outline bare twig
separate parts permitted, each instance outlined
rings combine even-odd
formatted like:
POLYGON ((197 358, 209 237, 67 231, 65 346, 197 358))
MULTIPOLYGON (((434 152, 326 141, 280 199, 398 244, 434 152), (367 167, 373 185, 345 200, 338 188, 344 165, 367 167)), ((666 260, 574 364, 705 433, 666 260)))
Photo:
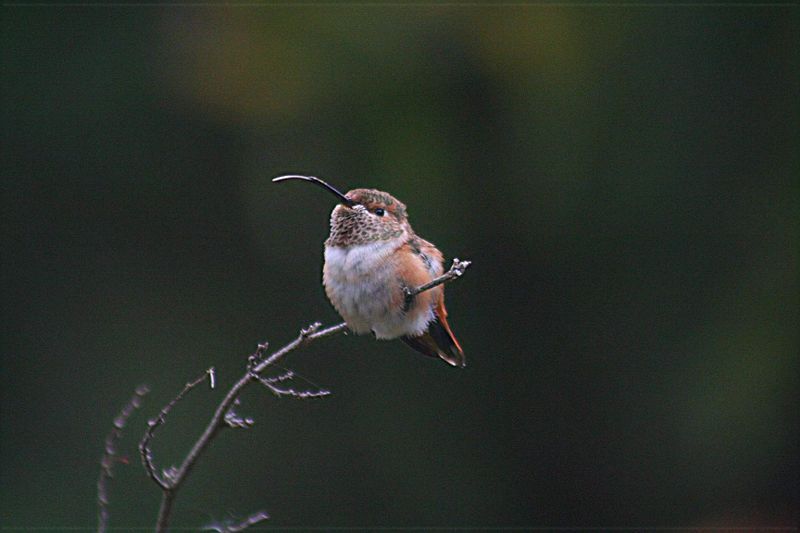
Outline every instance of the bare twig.
MULTIPOLYGON (((232 406, 225 415, 224 421, 227 426, 231 428, 248 429, 252 427, 256 423, 251 417, 241 417, 236 412, 233 406, 232 406)), ((237 398, 234 402, 234 406, 239 405, 239 399, 237 398)))
POLYGON ((149 476, 157 484, 165 491, 170 485, 170 480, 166 479, 173 475, 173 468, 168 469, 163 476, 158 474, 154 465, 151 451, 150 444, 155 435, 156 429, 166 422, 166 417, 175 405, 178 402, 191 390, 203 382, 208 378, 211 388, 214 388, 214 368, 210 367, 200 376, 192 381, 187 383, 179 394, 174 398, 162 409, 157 417, 148 421, 148 427, 139 445, 139 449, 143 464, 149 476))
POLYGON ((179 467, 170 473, 169 485, 158 483, 158 479, 151 475, 163 491, 161 505, 155 531, 165 531, 168 523, 175 494, 194 466, 196 462, 219 431, 225 424, 225 416, 240 394, 243 388, 251 382, 257 379, 259 374, 265 369, 293 350, 305 345, 309 342, 341 332, 346 329, 347 324, 343 323, 321 330, 319 323, 315 323, 307 328, 302 330, 296 339, 265 359, 259 353, 264 345, 259 345, 259 351, 250 358, 251 362, 260 361, 235 383, 220 404, 203 432, 179 467))
POLYGON ((292 379, 295 375, 293 371, 287 370, 283 373, 278 375, 267 377, 260 377, 259 380, 267 382, 273 384, 278 383, 292 379))
MULTIPOLYGON (((276 383, 290 379, 293 375, 290 371, 275 377, 265 377, 260 374, 292 351, 305 346, 313 341, 347 331, 347 323, 342 323, 322 329, 320 323, 316 322, 301 331, 296 339, 267 356, 268 343, 259 344, 255 353, 248 358, 247 372, 232 386, 216 409, 205 429, 193 446, 179 467, 170 469, 161 476, 157 475, 154 468, 149 443, 156 428, 164 423, 165 417, 174 404, 178 401, 192 388, 204 380, 205 375, 188 384, 181 393, 162 410, 160 416, 151 421, 140 446, 143 462, 150 478, 162 489, 162 499, 156 526, 156 532, 164 532, 168 525, 173 504, 178 491, 198 460, 222 428, 227 427, 250 427, 253 423, 251 419, 242 419, 232 411, 243 389, 252 382, 256 381, 261 383, 277 395, 304 398, 318 397, 330 394, 327 390, 309 391, 298 391, 292 388, 281 387, 276 383)), ((406 291, 408 298, 461 276, 471 262, 454 259, 453 264, 448 272, 426 284, 406 291)), ((267 518, 266 513, 256 513, 240 524, 242 529, 267 518), (256 521, 248 522, 256 516, 256 521)), ((238 531, 241 529, 227 529, 227 531, 238 531)))
POLYGON ((264 512, 257 512, 252 514, 243 520, 233 523, 215 524, 211 524, 203 528, 204 531, 212 531, 218 533, 237 533, 246 529, 253 525, 268 519, 270 517, 264 512))
POLYGON ((299 336, 293 341, 257 364, 250 372, 257 375, 264 371, 267 367, 273 364, 290 352, 315 340, 333 335, 347 330, 347 323, 342 323, 320 330, 321 324, 317 322, 310 325, 308 328, 301 330, 299 336))
POLYGON ((472 263, 466 260, 462 261, 455 257, 449 270, 440 276, 427 283, 415 288, 404 287, 406 306, 408 307, 411 301, 416 295, 457 278, 461 276, 472 263))
POLYGON ((259 377, 258 380, 266 387, 270 390, 277 396, 289 396, 301 399, 323 397, 329 395, 330 391, 323 389, 315 390, 301 390, 299 391, 291 387, 284 387, 277 385, 277 382, 290 379, 289 372, 276 377, 264 378, 266 377, 259 377))
POLYGON ((150 391, 146 385, 141 385, 136 389, 134 394, 115 418, 112 429, 106 437, 104 453, 101 459, 101 469, 97 484, 98 518, 98 533, 107 532, 110 515, 109 509, 108 482, 113 476, 113 468, 116 462, 120 461, 117 455, 117 444, 122 436, 122 432, 129 418, 136 409, 140 407, 144 396, 150 391))

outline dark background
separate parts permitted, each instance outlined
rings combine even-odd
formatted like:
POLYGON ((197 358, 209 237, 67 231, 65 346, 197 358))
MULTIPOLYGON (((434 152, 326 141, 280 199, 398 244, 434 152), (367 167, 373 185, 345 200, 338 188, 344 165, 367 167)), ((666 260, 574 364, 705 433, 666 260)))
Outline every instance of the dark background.
POLYGON ((795 526, 798 470, 798 96, 800 27, 797 7, 318 6, 299 7, 2 7, 3 300, 0 519, 4 527, 95 526, 97 464, 113 417, 141 382, 153 390, 126 430, 111 492, 112 526, 153 527, 160 494, 140 467, 136 446, 147 421, 189 380, 214 364, 221 389, 203 387, 179 405, 153 445, 159 466, 179 461, 260 340, 280 346, 310 321, 338 322, 321 288, 322 248, 333 198, 301 183, 272 185, 269 178, 289 172, 320 175, 344 190, 364 185, 389 191, 407 204, 414 228, 446 254, 475 262, 464 278, 447 287, 451 323, 469 358, 464 371, 418 355, 400 343, 344 336, 323 340, 285 361, 311 383, 334 391, 330 398, 308 401, 275 398, 263 387, 246 391, 239 412, 257 420, 254 430, 223 433, 199 464, 178 498, 173 524, 195 527, 265 509, 276 526, 795 526))

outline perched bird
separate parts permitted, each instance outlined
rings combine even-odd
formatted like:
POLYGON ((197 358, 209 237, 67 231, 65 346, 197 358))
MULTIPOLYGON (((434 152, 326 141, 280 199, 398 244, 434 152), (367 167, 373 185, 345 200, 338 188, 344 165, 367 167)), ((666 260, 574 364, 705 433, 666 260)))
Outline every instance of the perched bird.
POLYGON ((432 243, 416 235, 407 218, 406 206, 388 193, 373 189, 354 189, 344 194, 321 179, 309 176, 286 175, 272 181, 300 180, 318 185, 335 195, 340 200, 331 213, 329 237, 325 242, 323 281, 327 296, 352 332, 359 334, 372 333, 378 339, 400 339, 414 349, 426 355, 439 358, 454 366, 465 367, 464 353, 448 325, 444 299, 444 286, 440 285, 412 296, 408 292, 443 274, 442 254, 432 243))

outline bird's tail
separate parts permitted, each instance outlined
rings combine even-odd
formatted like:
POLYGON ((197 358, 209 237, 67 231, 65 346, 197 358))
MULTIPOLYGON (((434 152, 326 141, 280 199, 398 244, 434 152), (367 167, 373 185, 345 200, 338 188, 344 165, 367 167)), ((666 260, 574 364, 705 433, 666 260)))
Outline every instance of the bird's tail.
POLYGON ((452 332, 443 313, 437 313, 433 321, 430 322, 428 330, 421 335, 413 337, 405 336, 401 338, 405 343, 415 350, 426 355, 440 358, 452 366, 461 367, 465 367, 465 357, 462 349, 452 332))

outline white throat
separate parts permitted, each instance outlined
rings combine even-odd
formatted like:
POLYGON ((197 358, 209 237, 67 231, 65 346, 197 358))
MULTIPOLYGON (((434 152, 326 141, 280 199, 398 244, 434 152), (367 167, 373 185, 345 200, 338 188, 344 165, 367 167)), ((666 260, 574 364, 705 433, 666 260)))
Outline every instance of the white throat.
POLYGON ((342 281, 349 280, 354 280, 366 274, 374 274, 375 269, 386 263, 387 258, 402 242, 398 239, 376 241, 366 244, 354 245, 346 247, 330 246, 325 246, 325 262, 331 270, 331 274, 334 278, 338 278, 342 281))

